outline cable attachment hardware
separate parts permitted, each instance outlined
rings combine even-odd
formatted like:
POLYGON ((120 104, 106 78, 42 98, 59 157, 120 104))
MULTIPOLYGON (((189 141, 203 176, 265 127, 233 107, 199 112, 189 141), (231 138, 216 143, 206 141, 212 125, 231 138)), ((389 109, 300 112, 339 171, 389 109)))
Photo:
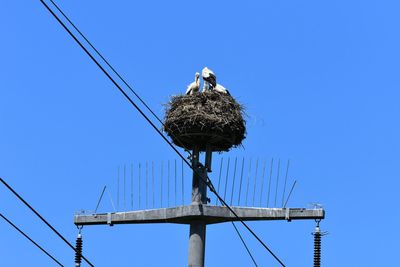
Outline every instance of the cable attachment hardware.
POLYGON ((78 235, 76 240, 75 255, 75 265, 76 267, 80 267, 81 266, 82 256, 82 248, 83 242, 81 232, 82 226, 77 228, 79 229, 78 235))
POLYGON ((217 192, 211 180, 208 176, 206 176, 206 180, 205 182, 206 184, 209 188, 211 192, 216 193, 217 193, 217 192))
POLYGON ((184 149, 185 152, 188 153, 187 157, 186 157, 192 164, 193 157, 189 150, 188 149, 184 149))
POLYGON ((321 237, 327 234, 327 232, 321 232, 320 227, 319 225, 321 220, 320 219, 316 220, 316 226, 314 232, 311 234, 314 235, 314 267, 320 267, 321 265, 321 237))

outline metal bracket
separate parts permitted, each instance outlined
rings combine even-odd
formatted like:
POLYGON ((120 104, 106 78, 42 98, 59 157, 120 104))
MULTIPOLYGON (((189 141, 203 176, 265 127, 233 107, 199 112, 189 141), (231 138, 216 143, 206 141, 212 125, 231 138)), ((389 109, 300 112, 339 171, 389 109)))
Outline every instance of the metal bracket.
POLYGON ((289 222, 291 222, 290 213, 290 208, 286 208, 285 211, 285 219, 289 222))
POLYGON ((107 213, 107 223, 109 226, 113 226, 111 213, 107 213))

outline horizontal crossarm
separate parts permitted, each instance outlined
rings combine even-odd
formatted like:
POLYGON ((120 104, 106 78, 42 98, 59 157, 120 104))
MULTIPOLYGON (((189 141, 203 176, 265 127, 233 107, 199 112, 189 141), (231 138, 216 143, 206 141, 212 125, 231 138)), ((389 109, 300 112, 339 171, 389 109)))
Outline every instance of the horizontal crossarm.
MULTIPOLYGON (((195 220, 201 220, 209 224, 219 223, 239 220, 235 217, 230 210, 223 206, 195 205, 188 205, 176 207, 122 212, 103 213, 87 215, 75 215, 74 222, 76 225, 129 224, 154 223, 168 223, 189 224, 195 220)), ((320 208, 316 209, 294 208, 265 208, 243 207, 231 207, 242 220, 247 221, 276 220, 285 220, 289 221, 293 220, 324 219, 325 215, 325 211, 320 208)))

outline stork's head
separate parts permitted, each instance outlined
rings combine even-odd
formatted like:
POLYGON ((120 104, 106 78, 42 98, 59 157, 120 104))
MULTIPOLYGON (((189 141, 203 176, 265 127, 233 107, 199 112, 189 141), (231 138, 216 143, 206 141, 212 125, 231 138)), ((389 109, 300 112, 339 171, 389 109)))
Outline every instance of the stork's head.
POLYGON ((207 67, 204 67, 202 71, 202 76, 204 77, 208 77, 210 71, 209 70, 207 67))
POLYGON ((208 67, 204 67, 202 71, 202 76, 205 77, 209 77, 211 74, 211 76, 215 76, 214 72, 210 69, 208 67))
POLYGON ((200 75, 199 72, 196 72, 195 74, 195 78, 198 79, 200 75))

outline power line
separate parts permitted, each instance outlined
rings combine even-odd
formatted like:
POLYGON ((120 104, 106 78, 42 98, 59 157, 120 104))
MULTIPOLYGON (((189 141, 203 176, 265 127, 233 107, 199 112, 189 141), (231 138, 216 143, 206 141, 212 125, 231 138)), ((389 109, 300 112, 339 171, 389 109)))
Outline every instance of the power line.
POLYGON ((176 153, 190 165, 186 160, 180 153, 173 145, 162 133, 157 127, 149 118, 127 94, 121 87, 111 76, 104 68, 94 57, 83 45, 77 38, 60 19, 50 8, 43 0, 39 0, 47 9, 60 24, 69 34, 75 41, 85 52, 92 60, 102 71, 117 88, 142 116, 153 128, 168 144, 176 153))
POLYGON ((107 65, 130 90, 139 100, 158 121, 164 126, 163 122, 161 120, 152 110, 145 102, 132 88, 123 78, 112 66, 108 61, 94 46, 76 26, 53 0, 50 0, 50 1, 62 15, 71 25, 82 37, 96 53, 96 54, 100 56, 101 58, 107 65))
POLYGON ((24 232, 14 224, 2 214, 0 212, 0 217, 1 217, 15 229, 26 238, 31 242, 44 253, 60 266, 65 267, 59 261, 43 248, 36 242, 31 238, 24 232))
POLYGON ((196 174, 200 176, 202 181, 209 187, 210 191, 214 193, 223 205, 225 205, 232 213, 249 231, 262 245, 282 266, 286 266, 283 263, 271 250, 255 233, 234 211, 219 195, 216 191, 210 179, 209 180, 208 176, 206 181, 197 170, 191 166, 191 165, 186 159, 173 145, 162 133, 152 121, 148 117, 138 106, 127 94, 121 87, 101 65, 87 49, 53 11, 43 0, 40 1, 52 15, 69 34, 75 41, 102 71, 117 88, 124 96, 134 107, 152 127, 175 152, 196 174))
MULTIPOLYGON (((52 0, 50 0, 50 1, 62 15, 71 25, 79 34, 89 45, 96 53, 106 64, 112 71, 128 88, 139 100, 146 108, 160 123, 165 129, 167 127, 166 126, 162 121, 155 113, 138 94, 133 89, 119 73, 119 72, 115 70, 115 69, 109 62, 95 47, 69 18, 56 3, 52 0)), ((185 147, 181 141, 177 138, 174 138, 184 147, 185 147)), ((190 152, 190 151, 185 148, 185 150, 190 154, 188 155, 192 156, 190 152)), ((171 133, 172 137, 173 136, 175 135, 171 133)))
POLYGON ((284 263, 275 255, 272 251, 258 236, 246 223, 242 220, 230 206, 228 206, 224 199, 221 198, 216 192, 210 180, 206 181, 209 183, 208 186, 211 192, 213 192, 221 202, 221 203, 227 207, 230 211, 242 224, 257 240, 274 258, 278 261, 281 266, 285 267, 284 263))
MULTIPOLYGON (((76 252, 76 250, 74 246, 69 242, 68 242, 64 236, 63 236, 42 216, 26 201, 9 185, 0 177, 0 182, 4 184, 7 188, 8 189, 22 202, 38 217, 58 236, 71 248, 76 252)), ((87 259, 83 256, 82 257, 90 266, 94 267, 94 265, 87 259)))
MULTIPOLYGON (((198 174, 196 170, 192 168, 191 164, 187 161, 173 145, 160 131, 154 124, 133 101, 123 90, 103 67, 99 63, 90 53, 76 37, 57 16, 49 7, 43 0, 40 0, 41 2, 53 16, 70 35, 85 52, 103 72, 117 88, 144 118, 154 129, 168 144, 178 155, 180 157, 184 160, 186 164, 198 174)), ((210 191, 214 193, 221 202, 223 204, 226 206, 250 232, 282 266, 286 266, 283 263, 268 247, 250 228, 233 210, 218 194, 215 190, 210 180, 205 181, 202 179, 207 185, 210 189, 210 191)))
POLYGON ((243 238, 239 231, 234 223, 235 222, 231 222, 235 230, 244 246, 247 252, 251 258, 255 266, 258 267, 258 266, 252 254, 243 238))

